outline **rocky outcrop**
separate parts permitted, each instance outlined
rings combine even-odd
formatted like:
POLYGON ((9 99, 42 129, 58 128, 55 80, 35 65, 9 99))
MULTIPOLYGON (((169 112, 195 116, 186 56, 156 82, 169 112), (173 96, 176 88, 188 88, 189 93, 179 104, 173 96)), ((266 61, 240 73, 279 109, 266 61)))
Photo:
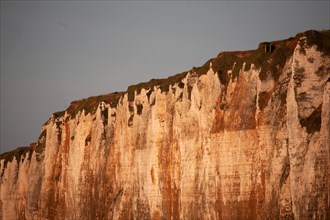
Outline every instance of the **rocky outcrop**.
POLYGON ((255 51, 220 53, 217 57, 210 60, 202 66, 163 80, 154 80, 129 87, 126 92, 105 95, 72 102, 66 111, 54 113, 42 128, 38 143, 0 155, 0 219, 330 219, 330 155, 329 139, 330 117, 330 31, 307 31, 287 40, 271 42, 272 50, 264 52, 269 43, 261 43, 255 51))

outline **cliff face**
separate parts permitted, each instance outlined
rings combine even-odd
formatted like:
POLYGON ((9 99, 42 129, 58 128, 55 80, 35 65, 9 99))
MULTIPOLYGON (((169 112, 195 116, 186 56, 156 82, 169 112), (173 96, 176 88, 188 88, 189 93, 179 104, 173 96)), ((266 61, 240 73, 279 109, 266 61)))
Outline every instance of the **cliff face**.
POLYGON ((54 113, 42 128, 38 144, 0 155, 0 219, 280 219, 330 219, 330 213, 330 146, 330 112, 330 31, 309 31, 287 40, 261 44, 256 51, 222 53, 202 66, 163 80, 154 80, 129 87, 127 92, 110 94, 73 102, 66 111, 54 113))

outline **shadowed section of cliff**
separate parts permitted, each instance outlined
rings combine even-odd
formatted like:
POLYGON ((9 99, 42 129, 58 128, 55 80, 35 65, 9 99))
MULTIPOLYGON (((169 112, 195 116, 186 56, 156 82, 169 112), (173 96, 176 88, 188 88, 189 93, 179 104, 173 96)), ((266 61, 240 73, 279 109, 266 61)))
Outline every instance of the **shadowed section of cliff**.
POLYGON ((330 218, 329 189, 330 144, 329 139, 330 115, 330 30, 324 31, 306 31, 286 40, 260 43, 257 49, 248 51, 223 52, 203 65, 165 79, 155 79, 128 87, 127 91, 91 97, 81 100, 73 101, 65 111, 54 113, 43 126, 38 142, 0 155, 0 219, 280 219, 326 219, 330 218))

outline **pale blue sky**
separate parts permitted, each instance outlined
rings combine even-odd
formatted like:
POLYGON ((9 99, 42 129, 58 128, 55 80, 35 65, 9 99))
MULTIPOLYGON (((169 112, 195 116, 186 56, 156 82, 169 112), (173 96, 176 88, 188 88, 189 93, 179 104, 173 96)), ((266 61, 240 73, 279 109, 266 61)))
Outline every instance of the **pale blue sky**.
POLYGON ((1 1, 1 58, 1 132, 0 153, 37 141, 41 127, 54 112, 66 109, 71 101, 94 95, 126 90, 129 85, 155 78, 163 78, 199 66, 222 51, 243 50, 256 48, 259 42, 289 38, 297 33, 312 29, 321 30, 330 28, 330 9, 329 1, 218 1, 196 2, 182 1, 178 2, 170 1, 155 2, 147 1, 99 1, 1 1))

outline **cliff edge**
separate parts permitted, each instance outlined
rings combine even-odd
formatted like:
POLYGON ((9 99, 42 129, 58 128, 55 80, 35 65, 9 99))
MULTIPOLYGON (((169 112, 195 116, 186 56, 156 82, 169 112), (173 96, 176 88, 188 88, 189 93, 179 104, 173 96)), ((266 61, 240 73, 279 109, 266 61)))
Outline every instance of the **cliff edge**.
POLYGON ((165 79, 155 79, 129 87, 126 91, 97 96, 72 102, 65 111, 55 113, 43 126, 37 143, 0 155, 0 219, 300 219, 330 219, 330 30, 324 31, 308 31, 286 40, 261 43, 256 50, 221 53, 201 66, 165 79))

